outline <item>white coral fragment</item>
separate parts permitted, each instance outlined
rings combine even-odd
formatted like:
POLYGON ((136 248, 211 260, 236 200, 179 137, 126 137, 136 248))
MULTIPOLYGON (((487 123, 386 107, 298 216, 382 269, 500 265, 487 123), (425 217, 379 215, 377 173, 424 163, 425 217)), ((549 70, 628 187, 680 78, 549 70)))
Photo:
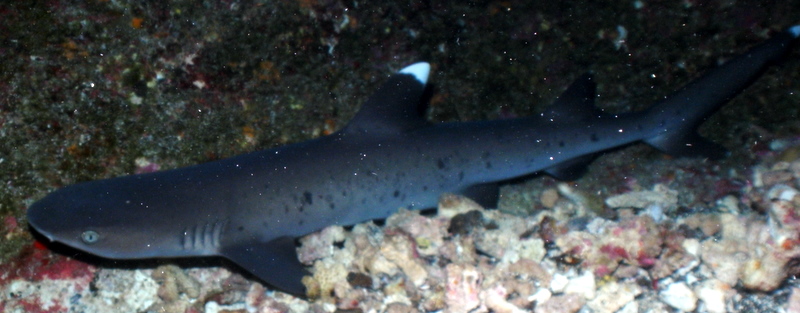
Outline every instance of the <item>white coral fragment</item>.
POLYGON ((693 291, 683 282, 676 282, 668 285, 666 289, 660 292, 660 297, 664 302, 672 307, 685 312, 690 312, 695 310, 697 305, 697 297, 693 291))

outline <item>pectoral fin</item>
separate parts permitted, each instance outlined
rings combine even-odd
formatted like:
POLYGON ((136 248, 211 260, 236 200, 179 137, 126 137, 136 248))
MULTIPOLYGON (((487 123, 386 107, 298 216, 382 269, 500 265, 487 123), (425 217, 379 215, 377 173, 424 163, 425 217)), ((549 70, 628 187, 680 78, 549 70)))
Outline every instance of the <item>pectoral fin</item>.
POLYGON ((286 236, 263 243, 244 244, 225 248, 221 250, 221 255, 232 261, 260 279, 282 291, 298 296, 306 296, 306 290, 302 282, 303 276, 310 274, 302 263, 298 260, 294 238, 286 236))
POLYGON ((496 208, 498 204, 499 196, 499 185, 496 183, 484 183, 470 186, 461 190, 455 193, 468 197, 479 204, 485 208, 496 208))

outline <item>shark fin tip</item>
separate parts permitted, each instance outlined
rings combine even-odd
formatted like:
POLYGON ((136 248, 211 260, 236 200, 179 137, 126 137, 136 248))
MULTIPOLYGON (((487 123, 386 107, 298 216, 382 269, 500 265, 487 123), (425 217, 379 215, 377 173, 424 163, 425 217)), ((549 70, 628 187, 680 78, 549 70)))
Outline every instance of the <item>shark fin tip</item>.
POLYGON ((430 64, 426 62, 418 62, 405 67, 398 72, 404 74, 408 74, 413 76, 420 82, 424 85, 426 85, 428 78, 430 70, 430 64))

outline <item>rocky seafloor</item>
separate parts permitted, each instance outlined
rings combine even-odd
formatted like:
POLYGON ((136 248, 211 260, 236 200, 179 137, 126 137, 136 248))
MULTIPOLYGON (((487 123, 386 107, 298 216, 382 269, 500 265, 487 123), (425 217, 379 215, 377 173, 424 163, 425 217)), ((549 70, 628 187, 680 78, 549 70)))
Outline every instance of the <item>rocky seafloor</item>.
MULTIPOLYGON (((605 184, 625 190, 602 199, 584 188, 596 183, 589 177, 570 183, 544 178, 504 188, 499 209, 487 209, 460 195, 443 195, 435 212, 401 210, 380 223, 368 222, 349 227, 332 226, 302 238, 298 254, 314 275, 304 278, 309 297, 303 299, 274 291, 239 274, 236 268, 208 267, 183 268, 170 264, 141 269, 98 267, 51 253, 40 245, 19 262, 36 263, 32 270, 4 274, 1 298, 5 312, 499 312, 800 312, 800 287, 795 280, 800 260, 800 160, 796 140, 776 140, 773 151, 762 152, 762 163, 741 172, 730 170, 723 173, 710 161, 666 158, 641 167, 640 172, 666 173, 649 186, 631 176, 606 178, 605 184), (516 214, 521 205, 538 208, 526 217, 516 214), (703 205, 707 193, 717 193, 715 200, 703 205)), ((595 172, 627 154, 619 151, 591 166, 595 172)))

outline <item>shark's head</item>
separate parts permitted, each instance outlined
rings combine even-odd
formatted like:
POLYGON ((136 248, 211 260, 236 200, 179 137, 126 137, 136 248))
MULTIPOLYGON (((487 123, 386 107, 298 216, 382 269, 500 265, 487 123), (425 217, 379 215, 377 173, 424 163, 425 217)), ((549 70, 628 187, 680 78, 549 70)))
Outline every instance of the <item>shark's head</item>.
POLYGON ((29 224, 39 233, 50 240, 102 257, 114 259, 135 259, 157 257, 179 256, 186 253, 183 242, 181 222, 170 218, 170 210, 158 200, 164 193, 153 195, 153 189, 143 188, 129 177, 95 181, 68 186, 51 193, 28 208, 27 217, 29 224))

